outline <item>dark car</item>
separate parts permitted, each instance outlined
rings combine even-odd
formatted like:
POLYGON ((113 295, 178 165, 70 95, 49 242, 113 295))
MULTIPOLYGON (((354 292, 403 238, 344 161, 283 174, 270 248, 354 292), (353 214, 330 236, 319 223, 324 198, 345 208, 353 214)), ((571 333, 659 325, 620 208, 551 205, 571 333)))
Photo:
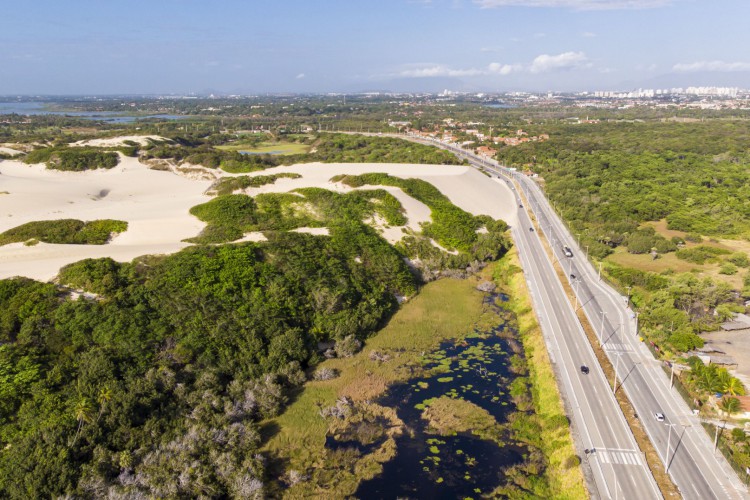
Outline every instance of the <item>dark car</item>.
POLYGON ((589 368, 585 365, 581 365, 580 369, 583 374, 588 374, 589 372, 589 368))
POLYGON ((534 232, 534 228, 533 227, 529 227, 529 231, 532 232, 534 232))

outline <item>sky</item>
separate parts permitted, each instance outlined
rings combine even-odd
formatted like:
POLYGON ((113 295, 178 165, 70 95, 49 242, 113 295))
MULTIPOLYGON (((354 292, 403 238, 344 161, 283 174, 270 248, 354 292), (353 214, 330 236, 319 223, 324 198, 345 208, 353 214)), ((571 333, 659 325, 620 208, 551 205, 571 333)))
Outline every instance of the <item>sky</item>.
POLYGON ((144 0, 0 0, 0 95, 208 94, 306 93, 387 91, 410 92, 451 90, 472 92, 622 90, 699 85, 750 87, 750 0, 144 0))

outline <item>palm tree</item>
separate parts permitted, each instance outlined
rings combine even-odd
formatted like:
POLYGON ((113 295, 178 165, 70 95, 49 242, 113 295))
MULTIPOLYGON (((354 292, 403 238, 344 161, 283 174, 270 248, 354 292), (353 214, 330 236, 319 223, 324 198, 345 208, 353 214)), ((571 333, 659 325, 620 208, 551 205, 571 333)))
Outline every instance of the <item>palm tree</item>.
POLYGON ((97 417, 97 422, 98 422, 104 411, 106 404, 111 400, 112 394, 110 389, 108 385, 106 385, 100 389, 99 394, 97 400, 100 405, 100 409, 99 413, 97 417))
POLYGON ((722 391, 733 396, 741 395, 740 396, 745 394, 745 389, 743 385, 740 380, 735 377, 731 377, 723 383, 722 391))
POLYGON ((717 375, 714 371, 709 369, 706 369, 700 373, 699 380, 698 382, 701 387, 708 392, 715 392, 719 387, 719 381, 717 375))
POLYGON ((80 397, 74 408, 75 416, 78 422, 78 426, 76 434, 73 442, 71 446, 75 444, 77 440, 84 423, 90 423, 92 419, 92 406, 90 401, 84 397, 80 397))
POLYGON ((735 397, 723 397, 720 404, 720 409, 727 413, 728 418, 733 414, 739 412, 741 408, 741 404, 739 400, 735 397))

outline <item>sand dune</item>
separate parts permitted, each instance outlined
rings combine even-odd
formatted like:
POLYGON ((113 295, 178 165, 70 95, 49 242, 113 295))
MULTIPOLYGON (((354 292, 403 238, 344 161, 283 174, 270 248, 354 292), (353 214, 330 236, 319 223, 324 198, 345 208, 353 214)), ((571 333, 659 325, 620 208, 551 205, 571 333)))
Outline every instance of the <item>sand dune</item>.
POLYGON ((135 142, 141 145, 146 145, 150 142, 148 140, 169 141, 163 137, 154 135, 149 135, 147 136, 122 136, 111 138, 94 139, 79 141, 70 144, 73 146, 82 146, 105 147, 117 147, 125 145, 125 141, 130 141, 135 142))
MULTIPOLYGON (((26 165, 20 162, 8 160, 0 162, 0 192, 9 192, 0 197, 0 232, 30 221, 69 218, 88 220, 108 218, 128 221, 129 228, 106 245, 62 245, 40 244, 27 247, 20 243, 0 247, 0 278, 23 276, 41 280, 51 280, 62 266, 86 258, 110 257, 119 261, 129 261, 140 255, 173 253, 188 245, 180 240, 197 235, 205 225, 189 214, 189 208, 212 199, 203 194, 212 181, 189 179, 171 172, 150 170, 136 159, 123 157, 121 163, 113 169, 82 172, 64 172, 45 169, 43 165, 26 165)), ((432 183, 460 207, 475 214, 485 214, 514 223, 516 208, 512 194, 504 183, 488 178, 470 167, 390 164, 312 164, 278 167, 250 175, 265 175, 281 172, 298 172, 302 177, 297 179, 281 178, 274 184, 246 190, 251 195, 266 192, 283 192, 302 187, 319 187, 345 193, 350 187, 328 181, 333 175, 382 172, 401 177, 417 177, 432 183)), ((429 208, 396 188, 384 187, 401 201, 407 213, 409 227, 419 230, 419 223, 429 220, 429 208)), ((386 238, 394 242, 403 235, 401 228, 388 228, 383 231, 386 238)), ((246 240, 260 240, 263 236, 254 234, 246 240)))

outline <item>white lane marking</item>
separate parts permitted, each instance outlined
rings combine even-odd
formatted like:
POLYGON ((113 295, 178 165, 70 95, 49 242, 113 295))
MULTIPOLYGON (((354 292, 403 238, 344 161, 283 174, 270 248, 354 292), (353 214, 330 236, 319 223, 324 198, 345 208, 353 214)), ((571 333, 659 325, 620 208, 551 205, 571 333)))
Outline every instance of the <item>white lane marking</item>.
POLYGON ((602 449, 597 448, 593 455, 602 463, 621 465, 642 466, 642 460, 639 451, 633 450, 624 450, 602 449))

